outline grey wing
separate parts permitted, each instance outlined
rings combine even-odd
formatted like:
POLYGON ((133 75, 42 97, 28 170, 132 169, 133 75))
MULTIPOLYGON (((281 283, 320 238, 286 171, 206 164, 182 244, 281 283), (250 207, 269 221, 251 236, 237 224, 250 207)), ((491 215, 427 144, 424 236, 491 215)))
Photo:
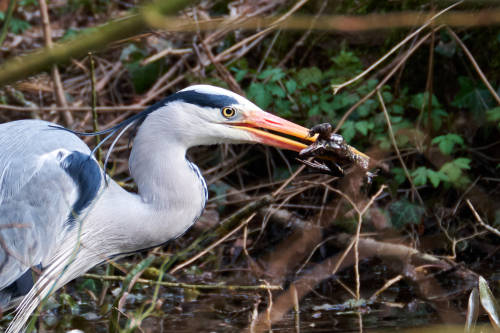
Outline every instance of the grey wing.
POLYGON ((26 292, 31 267, 46 264, 60 240, 73 231, 74 217, 88 207, 97 194, 102 184, 101 170, 84 142, 72 133, 52 127, 50 123, 36 120, 24 120, 0 124, 0 307, 6 303, 9 297, 26 292))

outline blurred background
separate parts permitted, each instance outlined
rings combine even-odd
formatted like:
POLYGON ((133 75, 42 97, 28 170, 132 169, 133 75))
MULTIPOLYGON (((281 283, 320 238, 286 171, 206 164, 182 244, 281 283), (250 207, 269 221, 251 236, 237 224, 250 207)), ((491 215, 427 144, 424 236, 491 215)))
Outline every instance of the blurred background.
MULTIPOLYGON (((455 325, 462 331, 468 312, 481 307, 470 295, 480 280, 480 299, 494 300, 500 293, 500 88, 500 7, 497 1, 353 1, 301 0, 297 1, 205 0, 177 4, 182 10, 162 14, 160 5, 136 1, 82 0, 0 0, 1 35, 0 122, 29 118, 47 119, 75 130, 88 132, 108 128, 164 97, 191 84, 204 83, 225 87, 246 96, 264 109, 305 126, 330 122, 349 144, 372 157, 375 176, 370 184, 360 171, 345 165, 345 176, 340 178, 314 172, 302 166, 294 153, 253 145, 199 147, 189 151, 189 158, 202 169, 210 191, 205 213, 189 232, 167 245, 99 266, 54 294, 40 311, 39 332, 57 332, 75 329, 87 332, 126 331, 161 332, 233 332, 238 331, 333 332, 455 325), (99 45, 68 51, 93 36, 106 37, 101 25, 111 26, 131 16, 143 17, 138 29, 111 36, 99 45), (61 56, 29 70, 30 61, 10 64, 8 59, 26 54, 43 59, 51 57, 35 51, 60 45, 61 56), (340 86, 379 61, 384 60, 350 85, 340 86), (6 68, 16 74, 8 78, 6 68), (483 292, 488 284, 492 294, 483 292)), ((129 191, 137 189, 128 174, 129 139, 123 138, 112 153, 108 173, 129 191)), ((478 317, 486 330, 495 327, 495 309, 484 306, 478 317)), ((6 312, 0 321, 0 327, 5 327, 13 315, 6 312)), ((97 138, 84 139, 93 148, 97 138)))

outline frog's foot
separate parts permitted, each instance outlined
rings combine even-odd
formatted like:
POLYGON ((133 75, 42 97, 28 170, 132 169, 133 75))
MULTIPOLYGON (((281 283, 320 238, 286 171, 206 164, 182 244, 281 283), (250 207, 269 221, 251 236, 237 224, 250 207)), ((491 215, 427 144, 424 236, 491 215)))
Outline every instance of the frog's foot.
POLYGON ((299 152, 299 156, 302 158, 315 157, 323 155, 325 155, 327 151, 326 151, 324 147, 323 140, 321 140, 322 142, 315 141, 317 142, 315 142, 309 146, 303 149, 299 152))
POLYGON ((309 167, 315 171, 321 173, 328 174, 337 177, 343 177, 344 175, 344 170, 339 165, 334 162, 326 160, 322 163, 315 161, 304 160, 302 159, 296 158, 299 162, 309 167))

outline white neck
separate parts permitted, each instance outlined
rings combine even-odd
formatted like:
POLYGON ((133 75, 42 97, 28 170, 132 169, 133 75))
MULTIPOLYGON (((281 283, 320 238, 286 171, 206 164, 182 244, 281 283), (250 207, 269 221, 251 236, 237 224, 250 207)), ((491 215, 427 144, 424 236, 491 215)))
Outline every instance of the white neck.
POLYGON ((97 203, 93 220, 97 220, 101 223, 108 224, 113 230, 109 234, 116 235, 116 241, 112 242, 117 249, 119 253, 135 251, 149 247, 159 245, 184 233, 196 220, 202 213, 206 199, 206 187, 197 167, 186 159, 186 152, 187 148, 163 135, 159 137, 150 133, 158 133, 158 123, 148 116, 139 129, 135 139, 129 162, 130 171, 138 186, 138 194, 128 193, 112 181, 97 203))

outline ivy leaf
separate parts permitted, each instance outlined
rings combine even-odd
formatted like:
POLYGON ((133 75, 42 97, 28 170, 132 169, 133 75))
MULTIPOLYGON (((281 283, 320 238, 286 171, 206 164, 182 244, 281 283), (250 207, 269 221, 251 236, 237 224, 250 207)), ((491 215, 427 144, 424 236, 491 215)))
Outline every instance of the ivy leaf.
POLYGON ((431 142, 433 144, 438 144, 439 148, 443 154, 450 155, 453 150, 454 146, 457 145, 463 146, 464 142, 463 138, 456 134, 451 133, 447 134, 435 137, 431 142))
POLYGON ((420 223, 421 219, 425 212, 424 208, 418 205, 403 199, 404 200, 397 201, 393 203, 389 206, 389 210, 391 215, 391 223, 395 228, 400 229, 404 227, 409 224, 416 224, 420 223))

